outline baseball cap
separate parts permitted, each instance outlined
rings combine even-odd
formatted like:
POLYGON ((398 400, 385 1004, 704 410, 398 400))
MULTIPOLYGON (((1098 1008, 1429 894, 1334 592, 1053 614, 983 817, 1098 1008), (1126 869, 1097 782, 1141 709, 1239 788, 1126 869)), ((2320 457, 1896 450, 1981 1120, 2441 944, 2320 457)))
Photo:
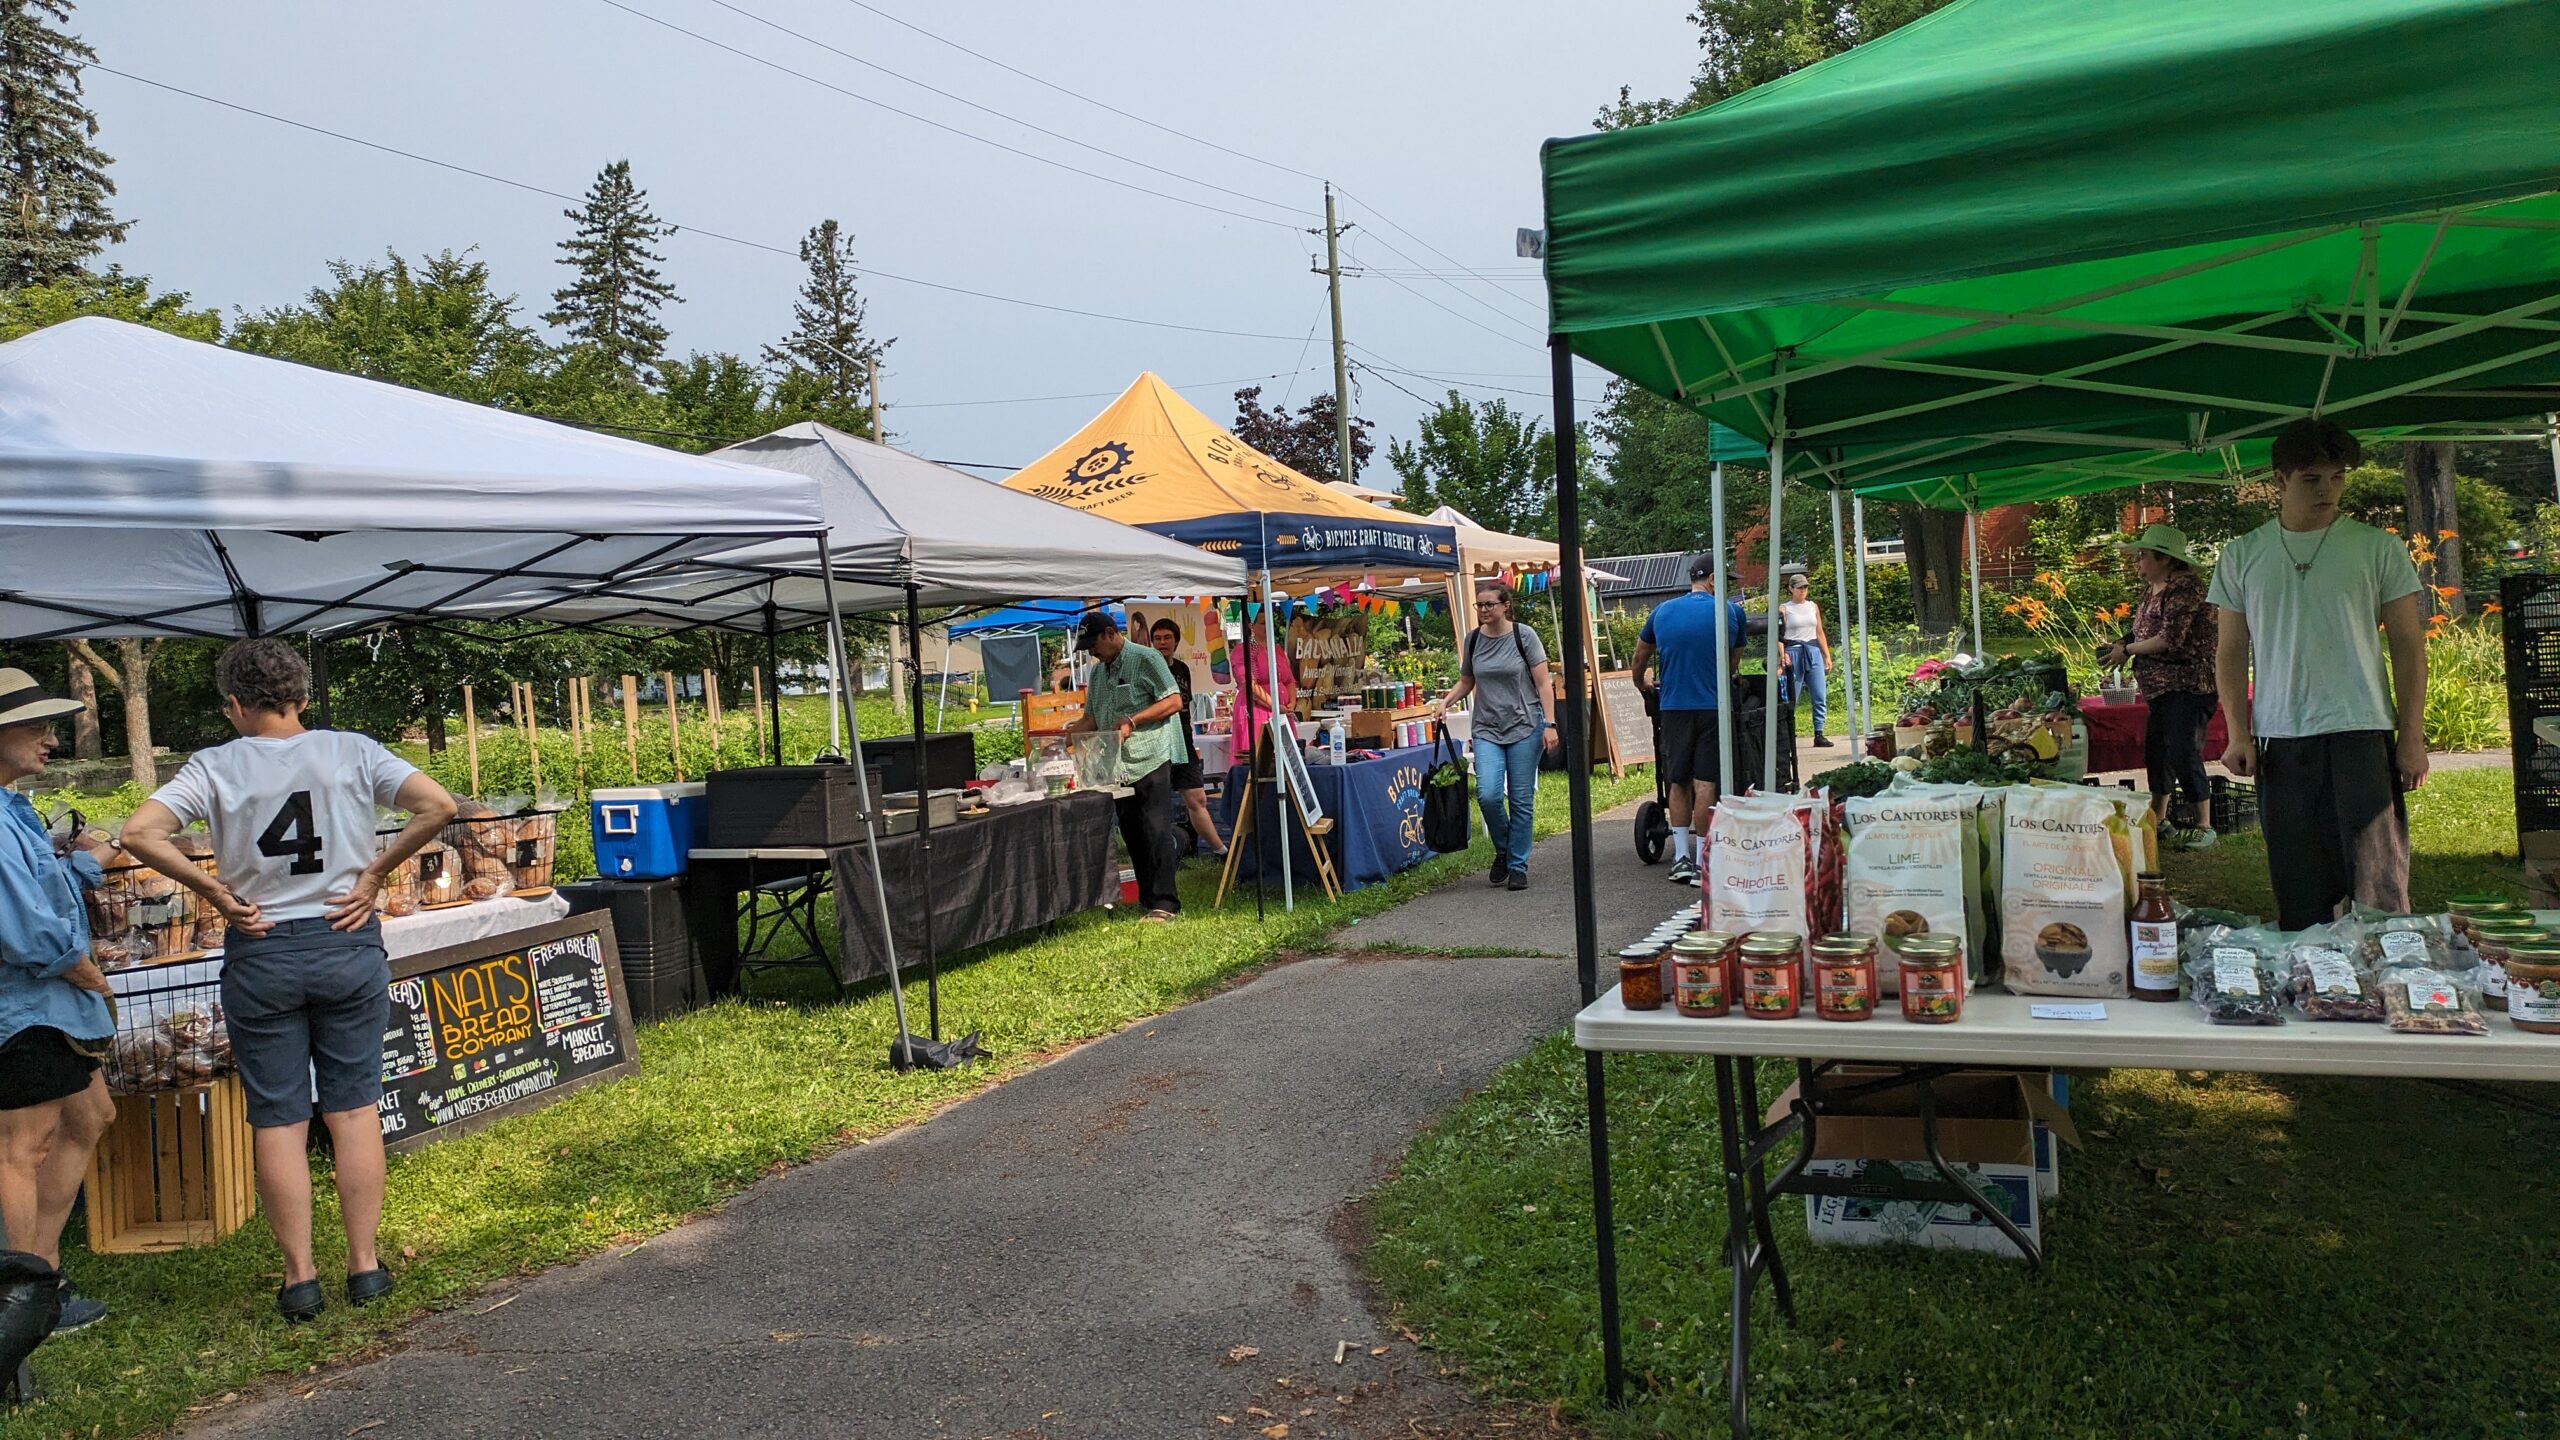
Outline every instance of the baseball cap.
POLYGON ((1079 625, 1074 649, 1084 652, 1091 652, 1101 635, 1118 632, 1119 626, 1107 612, 1095 611, 1085 615, 1079 625))

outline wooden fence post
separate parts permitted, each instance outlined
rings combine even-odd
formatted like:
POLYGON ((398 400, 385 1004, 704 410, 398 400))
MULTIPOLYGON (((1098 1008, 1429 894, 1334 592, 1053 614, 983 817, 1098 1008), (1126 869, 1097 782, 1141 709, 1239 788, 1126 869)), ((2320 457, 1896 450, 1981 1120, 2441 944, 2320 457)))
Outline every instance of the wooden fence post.
POLYGON ((469 772, 469 785, 471 797, 478 798, 481 788, 481 782, 473 685, 466 683, 461 686, 463 705, 463 716, 469 772))
POLYGON ((637 729, 639 718, 636 677, 626 673, 621 676, 625 736, 632 784, 640 783, 638 766, 637 729))

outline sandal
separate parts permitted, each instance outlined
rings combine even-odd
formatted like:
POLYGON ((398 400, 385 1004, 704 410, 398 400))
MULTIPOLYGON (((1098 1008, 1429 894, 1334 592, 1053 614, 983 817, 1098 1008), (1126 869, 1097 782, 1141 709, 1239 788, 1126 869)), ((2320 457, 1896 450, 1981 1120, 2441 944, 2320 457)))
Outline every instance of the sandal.
POLYGON ((1154 923, 1169 923, 1177 918, 1175 912, 1160 909, 1150 911, 1142 917, 1144 921, 1154 923))

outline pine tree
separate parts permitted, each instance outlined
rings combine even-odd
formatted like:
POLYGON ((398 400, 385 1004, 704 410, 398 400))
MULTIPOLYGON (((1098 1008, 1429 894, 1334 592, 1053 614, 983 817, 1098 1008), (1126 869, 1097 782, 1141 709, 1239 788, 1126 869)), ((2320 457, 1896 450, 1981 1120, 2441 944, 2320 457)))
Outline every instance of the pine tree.
POLYGON ((573 344, 587 347, 633 385, 644 384, 662 358, 668 330, 656 317, 662 306, 679 301, 674 288, 655 267, 665 258, 651 246, 676 230, 660 220, 646 206, 646 192, 633 185, 629 161, 619 159, 600 172, 580 207, 563 213, 577 225, 573 236, 558 244, 577 277, 554 294, 555 308, 542 318, 568 332, 573 344))
POLYGON ((70 20, 71 0, 0 0, 0 185, 0 289, 50 283, 76 273, 108 242, 121 241, 133 222, 115 220, 106 202, 116 189, 106 172, 113 159, 92 143, 100 127, 82 99, 80 68, 98 57, 92 48, 63 28, 70 20))
POLYGON ((856 291, 852 236, 841 233, 838 221, 829 218, 811 229, 799 244, 799 255, 809 269, 793 307, 794 330, 780 343, 763 347, 763 361, 784 368, 777 391, 791 407, 810 409, 842 428, 867 430, 867 416, 858 427, 850 422, 866 413, 870 396, 865 361, 876 360, 891 342, 875 341, 864 334, 865 305, 856 291))

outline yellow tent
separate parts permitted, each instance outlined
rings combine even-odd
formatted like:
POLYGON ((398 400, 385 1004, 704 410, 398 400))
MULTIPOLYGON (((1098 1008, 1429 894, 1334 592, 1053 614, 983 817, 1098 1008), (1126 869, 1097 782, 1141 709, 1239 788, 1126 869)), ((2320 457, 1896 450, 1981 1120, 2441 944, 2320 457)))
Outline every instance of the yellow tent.
POLYGON ((1004 485, 1242 560, 1248 569, 1294 578, 1395 577, 1452 571, 1458 562, 1454 528, 1380 507, 1308 478, 1235 438, 1152 373, 1145 373, 1101 414, 1044 457, 1005 480, 1004 485))

